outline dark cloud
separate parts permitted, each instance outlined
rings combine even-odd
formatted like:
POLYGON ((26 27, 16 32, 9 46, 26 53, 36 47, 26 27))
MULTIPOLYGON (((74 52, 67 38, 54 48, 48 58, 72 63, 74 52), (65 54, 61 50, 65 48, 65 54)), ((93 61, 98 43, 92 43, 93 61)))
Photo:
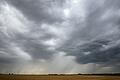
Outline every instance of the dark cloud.
POLYGON ((48 46, 44 46, 46 45, 36 43, 36 41, 34 40, 29 41, 31 40, 26 40, 28 41, 24 42, 22 46, 24 50, 30 54, 31 56, 32 54, 32 57, 36 59, 38 58, 45 59, 43 58, 48 59, 49 59, 50 56, 54 53, 56 52, 47 50, 48 46))
POLYGON ((103 63, 103 64, 107 63, 111 63, 112 64, 116 62, 116 63, 120 63, 119 62, 120 53, 119 55, 120 50, 119 52, 120 48, 119 45, 118 45, 114 47, 109 48, 104 50, 101 49, 105 47, 102 46, 106 45, 104 46, 109 46, 107 45, 106 44, 97 42, 98 43, 94 42, 90 42, 90 43, 83 45, 77 49, 81 49, 75 54, 77 57, 77 61, 84 64, 89 63, 103 63), (89 54, 85 54, 85 52, 91 52, 89 54))
POLYGON ((119 12, 119 2, 118 0, 112 1, 113 0, 109 1, 105 0, 96 2, 97 1, 94 0, 90 1, 85 1, 87 2, 86 9, 87 15, 85 18, 85 23, 81 23, 78 25, 75 24, 76 28, 77 27, 73 33, 70 37, 61 48, 61 50, 63 50, 67 52, 68 54, 66 55, 72 55, 76 57, 76 61, 81 64, 95 63, 96 64, 107 64, 104 66, 109 66, 108 63, 111 64, 119 64, 120 59, 120 54, 119 33, 119 21, 120 17, 119 14, 114 13, 114 11, 117 12, 119 12), (115 46, 112 46, 113 44, 115 46), (93 4, 94 2, 94 6, 93 4), (116 43, 117 42, 119 43, 116 43), (111 44, 112 42, 112 45, 111 44))
POLYGON ((18 61, 18 59, 16 58, 3 55, 0 55, 0 64, 6 64, 17 63, 18 61))
POLYGON ((63 21, 62 16, 60 15, 56 15, 58 14, 62 13, 61 12, 59 9, 59 7, 63 7, 63 5, 64 1, 62 0, 34 0, 36 1, 28 0, 16 0, 18 1, 14 0, 7 0, 7 2, 8 2, 12 5, 14 6, 22 12, 28 19, 39 23, 43 22, 50 23, 59 22, 63 21), (55 10, 53 9, 55 8, 59 10, 55 10))
MULTIPOLYGON (((110 67, 108 68, 113 72, 119 70, 120 54, 120 31, 119 23, 120 21, 120 17, 119 13, 120 13, 119 7, 120 1, 118 0, 101 0, 103 1, 99 0, 98 1, 94 0, 89 0, 91 1, 85 0, 83 1, 81 0, 29 0, 2 0, 0 3, 0 59, 0 65, 1 63, 0 71, 4 72, 13 71, 18 72, 16 71, 21 72, 20 69, 24 69, 21 67, 23 66, 17 67, 18 64, 23 65, 21 64, 26 64, 26 65, 22 67, 28 68, 27 64, 33 66, 34 61, 37 68, 35 71, 40 68, 42 68, 44 73, 44 67, 48 66, 52 67, 57 63, 61 63, 59 64, 63 66, 59 66, 52 71, 48 68, 51 72, 55 71, 56 72, 69 72, 73 69, 69 70, 74 67, 71 64, 68 70, 64 70, 68 68, 66 64, 70 64, 71 62, 77 66, 79 65, 84 66, 82 65, 87 65, 88 67, 88 73, 89 71, 93 72, 97 70, 89 70, 92 68, 89 67, 95 67, 95 65, 98 65, 102 68, 110 67), (10 71, 7 66, 10 66, 10 71), (112 66, 110 65, 115 64, 112 66), (40 65, 37 64, 40 63, 40 65), (12 68, 17 68, 15 69, 12 68)), ((81 69, 77 70, 78 71, 81 69)))
MULTIPOLYGON (((27 58, 29 59, 31 58, 32 60, 43 59, 49 59, 55 52, 56 51, 51 51, 47 49, 50 47, 44 44, 43 43, 43 42, 55 37, 54 35, 48 32, 47 32, 40 28, 35 26, 42 26, 40 25, 36 25, 32 26, 31 24, 26 25, 26 21, 23 16, 19 16, 23 14, 21 13, 20 13, 10 5, 6 2, 3 1, 3 3, 0 7, 2 12, 0 15, 1 19, 0 20, 0 63, 4 63, 5 64, 10 63, 19 64, 19 61, 21 61, 21 59, 25 60, 25 63, 27 58), (27 32, 25 32, 22 30, 24 27, 24 30, 27 30, 27 32), (7 21, 3 20, 7 17, 7 21), (17 24, 15 24, 14 20, 15 18, 15 20, 17 24), (7 13, 9 14, 4 14, 4 12, 7 13), (12 18, 10 17, 9 16, 9 15, 13 17, 12 18), (11 9, 9 12, 9 8, 11 9), (6 6, 7 4, 7 8, 6 6), (17 22, 18 20, 18 24, 17 22), (15 15, 17 16, 14 16, 15 15)), ((25 1, 25 2, 21 0, 20 3, 18 0, 18 3, 22 4, 26 4, 25 5, 23 8, 26 6, 27 7, 25 8, 31 8, 29 4, 28 3, 28 7, 27 6, 27 1, 25 1)), ((33 17, 38 16, 38 15, 34 14, 31 13, 33 17)), ((35 13, 40 14, 36 11, 32 13, 35 13)), ((39 18, 40 17, 43 17, 41 16, 39 14, 39 18)), ((12 1, 15 2, 16 4, 16 1, 12 1)), ((19 6, 23 7, 20 5, 19 5, 19 6)), ((28 16, 30 14, 29 12, 28 16)), ((38 3, 37 1, 36 4, 38 3)), ((34 8, 33 10, 35 10, 34 8)), ((38 9, 37 11, 39 11, 38 9)), ((29 3, 29 0, 28 2, 29 3)), ((26 11, 27 9, 25 10, 26 11)), ((29 10, 31 9, 28 9, 29 10)))

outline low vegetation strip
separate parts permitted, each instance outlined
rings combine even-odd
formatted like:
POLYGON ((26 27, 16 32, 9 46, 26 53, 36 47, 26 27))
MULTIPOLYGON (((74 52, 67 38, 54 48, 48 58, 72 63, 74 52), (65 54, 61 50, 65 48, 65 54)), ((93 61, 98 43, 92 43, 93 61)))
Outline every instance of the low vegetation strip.
POLYGON ((120 75, 112 76, 114 75, 0 75, 0 80, 120 80, 120 75))

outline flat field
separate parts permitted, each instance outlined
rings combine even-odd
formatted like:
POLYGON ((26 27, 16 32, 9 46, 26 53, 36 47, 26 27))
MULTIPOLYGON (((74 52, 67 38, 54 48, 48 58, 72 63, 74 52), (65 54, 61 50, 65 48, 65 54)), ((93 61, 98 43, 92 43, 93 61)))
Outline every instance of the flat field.
POLYGON ((0 75, 0 80, 120 80, 120 76, 119 75, 115 76, 109 75, 0 75))

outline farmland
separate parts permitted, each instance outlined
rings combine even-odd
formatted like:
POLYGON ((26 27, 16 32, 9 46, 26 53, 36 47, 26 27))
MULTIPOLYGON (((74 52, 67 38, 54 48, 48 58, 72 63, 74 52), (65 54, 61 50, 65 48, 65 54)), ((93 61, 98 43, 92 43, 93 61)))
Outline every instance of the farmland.
POLYGON ((120 80, 120 75, 0 75, 0 80, 120 80))

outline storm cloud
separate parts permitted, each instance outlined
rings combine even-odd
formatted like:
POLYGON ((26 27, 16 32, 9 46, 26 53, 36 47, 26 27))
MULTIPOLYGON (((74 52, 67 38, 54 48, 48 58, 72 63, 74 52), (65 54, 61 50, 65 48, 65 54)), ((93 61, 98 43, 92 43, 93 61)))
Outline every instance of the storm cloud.
POLYGON ((118 0, 90 0, 33 0, 1 0, 0 3, 0 66, 0 72, 3 73, 13 72, 16 73, 69 73, 92 73, 119 72, 120 63, 120 22, 120 1, 118 0))

